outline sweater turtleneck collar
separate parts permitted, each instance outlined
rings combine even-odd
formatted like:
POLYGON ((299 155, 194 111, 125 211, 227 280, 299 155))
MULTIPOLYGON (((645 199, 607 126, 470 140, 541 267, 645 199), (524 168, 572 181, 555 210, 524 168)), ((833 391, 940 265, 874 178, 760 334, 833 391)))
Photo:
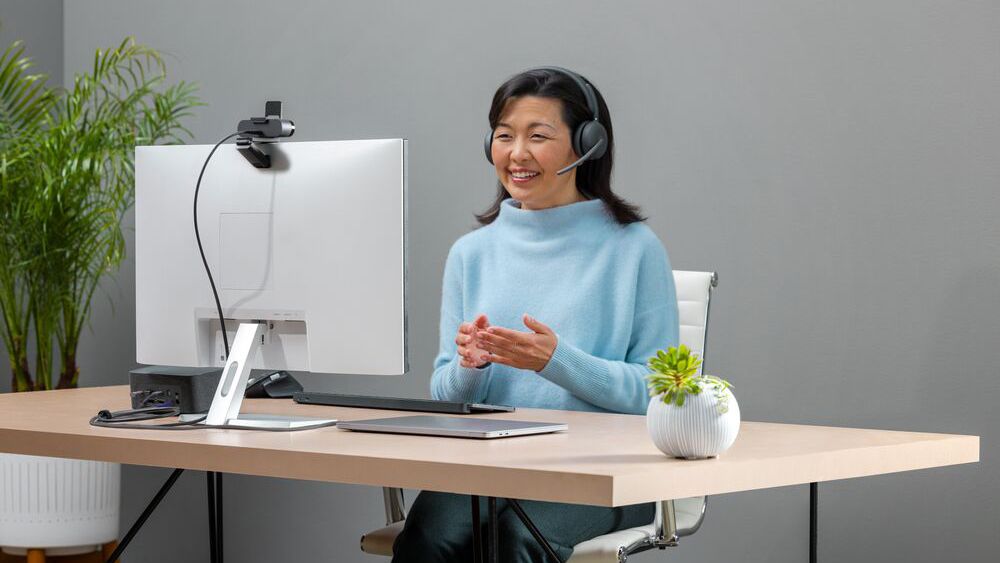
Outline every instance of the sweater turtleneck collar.
POLYGON ((509 198, 501 202, 499 215, 496 220, 497 225, 518 235, 532 239, 557 238, 561 235, 571 234, 598 228, 606 228, 615 221, 607 211, 603 201, 599 199, 586 200, 556 207, 538 210, 524 210, 516 200, 509 198))

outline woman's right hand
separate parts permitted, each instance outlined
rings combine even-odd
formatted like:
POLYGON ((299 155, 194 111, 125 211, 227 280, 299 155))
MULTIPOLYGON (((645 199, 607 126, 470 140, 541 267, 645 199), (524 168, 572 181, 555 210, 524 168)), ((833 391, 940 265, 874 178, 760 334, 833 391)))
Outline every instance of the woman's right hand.
POLYGON ((486 314, 481 314, 472 322, 464 322, 459 325, 458 332, 454 342, 457 344, 457 353, 461 359, 460 363, 462 367, 471 368, 478 368, 488 363, 488 358, 489 354, 479 346, 479 340, 476 333, 480 330, 484 330, 490 326, 486 314))

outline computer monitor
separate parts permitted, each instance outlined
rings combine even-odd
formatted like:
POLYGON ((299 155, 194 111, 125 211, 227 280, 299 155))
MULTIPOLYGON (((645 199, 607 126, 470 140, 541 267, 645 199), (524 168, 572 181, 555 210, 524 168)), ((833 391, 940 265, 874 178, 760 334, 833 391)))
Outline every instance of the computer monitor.
POLYGON ((194 235, 192 207, 195 184, 212 145, 147 146, 135 148, 136 300, 136 355, 138 363, 225 368, 215 399, 225 396, 225 410, 213 403, 208 422, 229 424, 237 417, 244 390, 224 386, 245 382, 251 368, 328 373, 402 375, 408 370, 406 315, 406 243, 407 145, 405 139, 278 143, 267 146, 273 162, 271 169, 254 169, 232 145, 219 146, 203 174, 197 212, 202 245, 216 283, 232 351, 227 359, 216 306, 194 235), (244 353, 249 357, 237 366, 234 357, 244 353))

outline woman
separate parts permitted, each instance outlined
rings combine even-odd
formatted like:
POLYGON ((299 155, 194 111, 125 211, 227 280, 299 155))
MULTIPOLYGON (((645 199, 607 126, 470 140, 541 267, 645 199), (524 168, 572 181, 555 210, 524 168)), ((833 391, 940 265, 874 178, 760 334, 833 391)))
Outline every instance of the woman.
MULTIPOLYGON (((633 207, 611 191, 613 140, 609 111, 600 93, 581 77, 564 69, 545 67, 516 74, 497 90, 488 116, 492 131, 486 141, 487 158, 494 164, 499 181, 497 197, 491 208, 476 218, 485 226, 460 238, 451 249, 445 267, 440 325, 440 348, 431 382, 432 396, 437 399, 541 408, 643 414, 648 402, 645 361, 658 350, 678 343, 677 305, 670 265, 664 248, 633 207)), ((467 496, 424 491, 416 499, 394 547, 394 562, 467 561, 472 558, 471 502, 467 496)), ((526 501, 521 505, 564 561, 572 554, 572 545, 604 533, 650 523, 654 513, 653 504, 609 508, 526 501)), ((501 504, 499 560, 506 562, 544 561, 544 554, 514 512, 501 504)))

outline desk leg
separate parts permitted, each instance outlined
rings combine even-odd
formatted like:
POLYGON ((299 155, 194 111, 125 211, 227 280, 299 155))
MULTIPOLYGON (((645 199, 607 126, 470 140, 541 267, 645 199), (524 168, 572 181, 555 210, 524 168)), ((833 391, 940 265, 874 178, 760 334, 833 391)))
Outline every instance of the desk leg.
POLYGON ((208 510, 210 550, 210 563, 223 563, 223 533, 222 517, 223 507, 222 484, 222 473, 214 472, 206 472, 207 484, 208 510))
POLYGON ((559 556, 554 550, 523 509, 517 500, 513 499, 507 499, 519 518, 533 536, 536 542, 538 542, 551 559, 559 563, 563 563, 559 556))
POLYGON ((175 469, 164 484, 157 493, 140 516, 126 534, 115 550, 111 554, 107 559, 107 563, 114 563, 121 555, 127 546, 173 485, 184 470, 182 469, 175 469))
POLYGON ((217 563, 216 522, 216 501, 214 472, 206 472, 208 509, 209 538, 210 546, 210 563, 217 563))
POLYGON ((484 563, 483 559, 482 542, 482 535, 480 515, 479 495, 472 495, 471 500, 473 535, 473 547, 474 563, 484 563))
POLYGON ((818 507, 818 483, 813 481, 810 485, 810 550, 809 559, 810 563, 817 563, 818 507))
POLYGON ((223 473, 219 472, 215 472, 215 502, 216 524, 216 538, 217 550, 216 555, 217 559, 217 563, 223 563, 224 556, 223 541, 223 473))
MULTIPOLYGON (((499 555, 498 520, 497 498, 488 496, 488 528, 485 549, 489 563, 497 563, 499 555)), ((506 499, 511 507, 535 539, 542 547, 552 561, 563 563, 559 556, 554 550, 524 510, 516 499, 506 499)), ((480 547, 483 543, 479 509, 479 496, 472 495, 472 514, 474 563, 482 563, 483 554, 480 547)))
POLYGON ((498 553, 499 549, 498 532, 498 516, 497 501, 496 497, 488 497, 489 521, 489 528, 487 544, 487 551, 489 559, 489 563, 498 563, 499 558, 498 553))

